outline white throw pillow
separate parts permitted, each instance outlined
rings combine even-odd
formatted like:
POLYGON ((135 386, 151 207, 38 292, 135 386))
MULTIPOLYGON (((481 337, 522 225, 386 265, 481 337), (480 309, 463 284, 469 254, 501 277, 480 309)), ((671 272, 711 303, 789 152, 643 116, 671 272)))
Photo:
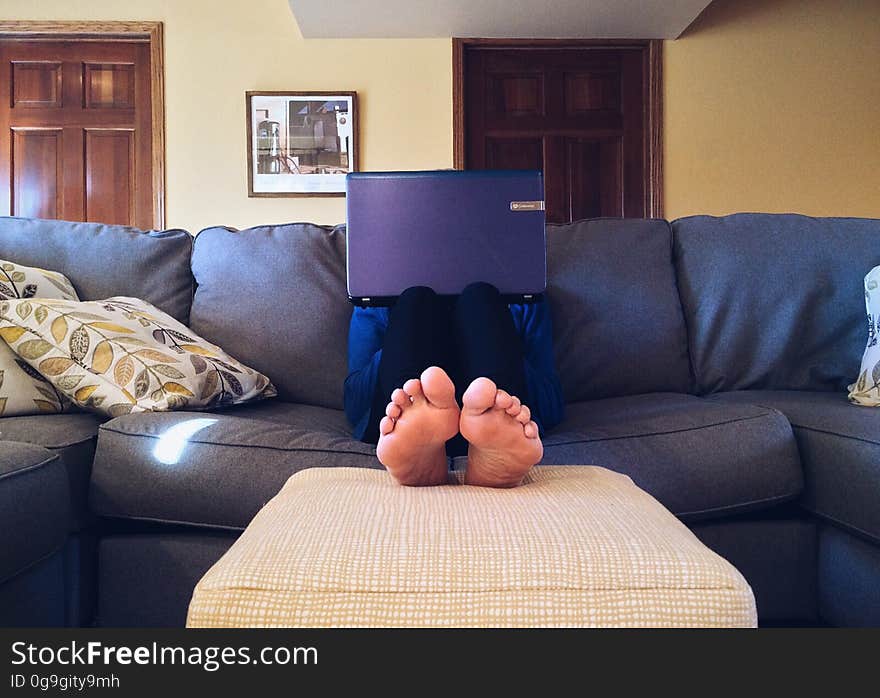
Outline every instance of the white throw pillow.
POLYGON ((864 406, 876 407, 880 406, 880 344, 878 344, 878 334, 880 334, 880 265, 868 272, 864 282, 867 314, 868 318, 868 339, 857 381, 849 387, 849 398, 851 402, 864 406))
MULTIPOLYGON (((10 416, 69 411, 73 407, 64 394, 12 351, 4 341, 0 341, 0 416, 10 416)), ((7 260, 0 260, 0 299, 22 299, 23 308, 33 304, 27 299, 41 298, 67 300, 79 300, 69 280, 60 273, 33 267, 26 267, 7 260)))

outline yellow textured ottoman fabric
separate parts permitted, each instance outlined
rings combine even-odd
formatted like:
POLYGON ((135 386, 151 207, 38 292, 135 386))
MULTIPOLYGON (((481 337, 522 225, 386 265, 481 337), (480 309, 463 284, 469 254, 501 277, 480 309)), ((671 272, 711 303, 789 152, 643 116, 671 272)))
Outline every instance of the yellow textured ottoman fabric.
POLYGON ((590 466, 535 467, 522 487, 504 490, 465 486, 452 474, 448 486, 421 488, 398 487, 384 471, 350 468, 316 468, 298 472, 259 513, 231 549, 207 573, 194 590, 187 623, 191 627, 423 626, 484 627, 537 626, 755 626, 756 612, 752 590, 734 567, 700 543, 684 525, 625 476, 590 466))

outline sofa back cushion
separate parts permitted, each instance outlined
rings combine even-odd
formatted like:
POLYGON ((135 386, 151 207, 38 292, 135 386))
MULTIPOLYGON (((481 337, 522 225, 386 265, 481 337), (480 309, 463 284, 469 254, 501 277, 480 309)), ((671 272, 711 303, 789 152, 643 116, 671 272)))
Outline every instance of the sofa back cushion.
POLYGON ((676 264, 698 393, 752 389, 801 390, 843 390, 856 379, 866 340, 863 279, 866 273, 880 262, 880 220, 845 218, 815 218, 791 214, 736 214, 723 217, 693 216, 673 222, 676 264))
POLYGON ((626 219, 597 219, 547 227, 548 263, 548 298, 551 305, 556 361, 567 402, 653 392, 689 392, 690 382, 687 337, 672 264, 672 239, 670 225, 664 220, 626 219))
POLYGON ((70 280, 82 301, 98 300, 114 296, 129 296, 145 300, 182 322, 187 324, 193 290, 193 282, 190 266, 192 238, 185 230, 143 231, 126 226, 0 216, 0 258, 24 265, 40 267, 62 273, 70 280))
POLYGON ((202 230, 195 239, 192 266, 197 285, 189 323, 194 331, 249 366, 268 376, 276 387, 280 398, 286 401, 342 409, 343 384, 347 370, 347 337, 352 305, 347 300, 345 270, 345 236, 343 227, 332 228, 301 223, 236 230, 220 226, 202 230))

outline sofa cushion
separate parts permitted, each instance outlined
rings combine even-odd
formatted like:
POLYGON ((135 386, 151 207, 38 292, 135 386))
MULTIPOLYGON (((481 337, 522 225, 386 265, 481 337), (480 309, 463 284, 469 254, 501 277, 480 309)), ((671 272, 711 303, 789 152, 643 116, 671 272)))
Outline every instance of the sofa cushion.
POLYGON ((186 324, 191 302, 193 286, 190 262, 192 238, 185 230, 145 231, 125 226, 0 216, 0 258, 57 271, 68 277, 81 300, 97 300, 117 295, 124 295, 144 299, 186 324))
POLYGON ((845 218, 816 218, 786 214, 737 214, 724 217, 694 216, 673 222, 677 273, 689 334, 691 355, 699 393, 750 389, 841 390, 856 379, 866 339, 863 278, 872 267, 880 263, 880 220, 845 218))
POLYGON ((650 392, 688 392, 690 384, 686 329, 678 295, 672 261, 672 240, 670 225, 664 220, 598 219, 547 227, 548 263, 548 297, 551 307, 556 360, 566 399, 570 402, 650 392))
POLYGON ((91 484, 91 506, 98 515, 229 529, 243 529, 262 506, 275 495, 290 475, 300 470, 318 466, 380 467, 373 447, 352 439, 343 411, 292 404, 261 404, 215 413, 185 412, 128 415, 109 421, 101 427, 91 484))
POLYGON ((97 623, 102 627, 116 628, 183 627, 186 621, 187 609, 193 589, 203 574, 218 560, 234 541, 237 533, 228 532, 204 531, 145 533, 140 531, 132 533, 102 535, 99 545, 98 574, 98 606, 97 623))
POLYGON ((61 414, 7 417, 0 420, 0 439, 26 443, 41 447, 57 455, 67 477, 70 501, 70 530, 78 530, 89 524, 93 518, 88 507, 88 490, 100 418, 90 413, 67 413, 61 414))
POLYGON ((880 548, 860 538, 831 525, 822 526, 819 537, 818 568, 818 599, 820 615, 825 622, 837 627, 880 627, 880 570, 880 548))
POLYGON ((197 285, 191 316, 191 328, 209 341, 219 345, 242 362, 267 375, 274 384, 283 400, 338 409, 342 408, 342 387, 347 371, 347 337, 352 305, 348 303, 345 275, 345 237, 343 227, 330 228, 307 224, 257 227, 241 231, 226 228, 209 228, 198 234, 194 247, 192 265, 197 285))
POLYGON ((783 511, 789 507, 781 507, 775 510, 715 521, 699 522, 690 526, 694 534, 707 546, 733 564, 745 577, 754 591, 760 622, 790 623, 795 620, 800 624, 818 621, 816 567, 818 522, 805 512, 783 511))
POLYGON ((69 518, 68 514, 69 492, 64 470, 57 456, 49 451, 34 445, 10 441, 0 441, 0 529, 3 533, 3 542, 0 546, 0 583, 50 555, 62 546, 67 537, 69 518))
POLYGON ((880 430, 880 409, 859 406, 849 403, 845 393, 789 391, 742 391, 712 396, 718 404, 750 404, 764 406, 782 412, 791 422, 797 441, 805 478, 805 490, 802 505, 819 515, 880 542, 880 430))
POLYGON ((790 426, 781 414, 771 409, 746 405, 724 405, 692 396, 666 393, 607 399, 568 405, 566 420, 544 440, 544 464, 594 464, 624 473, 678 516, 686 520, 717 518, 746 511, 767 508, 798 495, 802 488, 802 474, 790 426))

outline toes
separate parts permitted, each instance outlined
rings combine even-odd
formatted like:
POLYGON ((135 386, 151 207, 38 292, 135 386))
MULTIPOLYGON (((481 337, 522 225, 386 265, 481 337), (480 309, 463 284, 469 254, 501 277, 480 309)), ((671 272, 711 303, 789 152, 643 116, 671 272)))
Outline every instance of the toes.
POLYGON ((475 413, 482 413, 489 409, 494 405, 498 391, 494 382, 485 377, 481 377, 474 380, 467 389, 463 395, 462 402, 465 410, 475 413))
POLYGON ((523 430, 526 437, 530 439, 536 439, 538 436, 538 428, 534 421, 530 421, 524 425, 523 430))
POLYGON ((503 390, 498 389, 495 400, 495 406, 503 410, 507 410, 513 403, 514 398, 510 394, 503 390))
POLYGON ((511 396, 511 403, 506 409, 507 414, 511 416, 516 416, 519 412, 521 408, 521 402, 517 396, 511 396))
POLYGON ((382 418, 379 425, 379 429, 380 435, 386 435, 392 432, 395 424, 394 420, 387 416, 382 418))
POLYGON ((440 408, 448 408, 457 407, 455 396, 455 386, 448 374, 443 369, 433 366, 425 370, 420 376, 421 388, 426 399, 433 405, 440 408))
POLYGON ((410 404, 409 398, 402 388, 396 388, 392 393, 391 398, 391 402, 402 408, 410 404))
POLYGON ((409 379, 403 386, 403 391, 411 398, 413 403, 424 399, 421 383, 419 379, 409 379))
POLYGON ((386 410, 386 415, 390 418, 394 420, 398 419, 402 413, 402 408, 398 405, 392 402, 387 405, 386 410))
POLYGON ((518 414, 513 415, 516 420, 525 426, 531 419, 530 409, 525 405, 521 405, 521 408, 518 414))

